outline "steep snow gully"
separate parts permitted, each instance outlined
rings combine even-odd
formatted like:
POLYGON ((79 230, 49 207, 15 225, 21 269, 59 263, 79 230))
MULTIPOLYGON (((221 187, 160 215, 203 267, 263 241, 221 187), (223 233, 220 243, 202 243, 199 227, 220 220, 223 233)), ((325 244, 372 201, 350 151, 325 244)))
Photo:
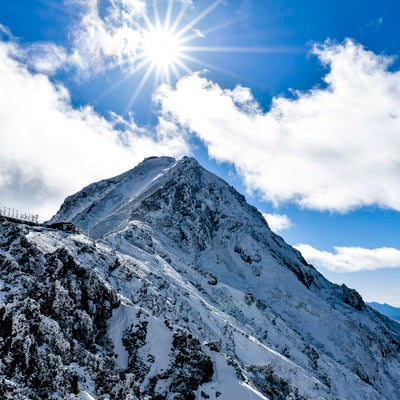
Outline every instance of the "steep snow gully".
POLYGON ((35 227, 0 219, 0 399, 168 399, 271 400, 342 399, 400 400, 400 324, 380 314, 365 304, 357 291, 330 283, 302 258, 301 254, 270 230, 262 215, 228 184, 203 168, 192 158, 151 157, 122 175, 92 184, 66 199, 58 212, 48 223, 72 222, 78 229, 67 232, 43 226, 35 227))

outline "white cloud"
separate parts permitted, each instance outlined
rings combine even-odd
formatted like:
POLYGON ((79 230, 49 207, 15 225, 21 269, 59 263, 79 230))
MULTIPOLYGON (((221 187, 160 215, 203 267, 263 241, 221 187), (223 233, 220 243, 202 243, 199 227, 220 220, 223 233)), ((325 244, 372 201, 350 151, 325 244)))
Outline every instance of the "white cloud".
POLYGON ((21 59, 31 66, 35 71, 44 73, 50 75, 54 73, 59 69, 69 63, 69 56, 64 48, 51 43, 39 42, 41 43, 34 43, 25 47, 21 55, 21 59))
POLYGON ((204 33, 201 30, 197 29, 196 29, 192 27, 191 30, 196 36, 200 38, 204 38, 206 37, 204 33))
POLYGON ((274 98, 270 111, 263 113, 248 88, 239 87, 233 90, 226 90, 197 73, 181 79, 175 89, 164 85, 159 91, 157 97, 163 116, 190 130, 207 145, 210 156, 217 160, 233 163, 243 178, 249 190, 257 190, 264 198, 276 204, 287 201, 293 201, 306 208, 344 212, 361 206, 374 205, 400 210, 400 78, 400 72, 388 70, 392 58, 374 54, 348 39, 344 44, 328 43, 315 47, 314 52, 329 69, 324 79, 326 87, 314 88, 306 92, 297 92, 294 100, 281 97, 274 98))
POLYGON ((319 250, 307 244, 300 244, 295 246, 311 264, 322 267, 335 272, 353 272, 369 270, 375 270, 385 268, 400 268, 400 250, 393 248, 384 247, 373 249, 369 249, 358 247, 334 247, 335 253, 319 250))
POLYGON ((189 151, 184 139, 174 125, 162 120, 156 132, 152 133, 135 125, 134 121, 128 121, 113 113, 108 120, 99 115, 90 107, 73 108, 67 89, 60 85, 53 84, 46 75, 30 72, 22 62, 14 59, 13 55, 19 54, 18 46, 11 42, 0 42, 0 206, 6 206, 29 212, 39 212, 43 218, 48 218, 55 211, 65 196, 96 180, 117 174, 131 168, 145 157, 152 155, 172 155, 179 156, 189 151))
MULTIPOLYGON (((67 68, 74 67, 79 71, 89 75, 94 72, 100 72, 105 69, 120 66, 130 70, 134 70, 141 58, 139 49, 146 24, 142 25, 146 18, 146 0, 64 0, 69 7, 71 14, 76 15, 75 21, 68 30, 71 40, 69 46, 64 47, 48 42, 26 43, 15 48, 14 56, 29 66, 32 70, 50 75, 63 67, 67 68)), ((14 42, 17 40, 8 29, 0 24, 0 35, 14 42)))
POLYGON ((138 19, 142 17, 146 11, 146 0, 108 0, 101 10, 99 0, 67 0, 67 3, 76 7, 80 10, 80 17, 71 31, 73 42, 73 51, 70 61, 83 70, 100 70, 106 67, 112 67, 116 65, 134 68, 141 39, 142 29, 138 23, 138 19))
POLYGON ((284 230, 290 229, 293 225, 291 220, 286 216, 288 215, 281 214, 277 214, 263 213, 263 215, 266 220, 272 231, 277 232, 284 230))
POLYGON ((18 40, 11 32, 8 28, 1 24, 0 25, 0 41, 6 41, 4 42, 14 43, 14 45, 8 47, 8 52, 10 56, 26 64, 32 70, 50 75, 57 71, 60 68, 68 64, 68 56, 66 50, 62 47, 50 42, 40 42, 21 45, 15 45, 18 40))

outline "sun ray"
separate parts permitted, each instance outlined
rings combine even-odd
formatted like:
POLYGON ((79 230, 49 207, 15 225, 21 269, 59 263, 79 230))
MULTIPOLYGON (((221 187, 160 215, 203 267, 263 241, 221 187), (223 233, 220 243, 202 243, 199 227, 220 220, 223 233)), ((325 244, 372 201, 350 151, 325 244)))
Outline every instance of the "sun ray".
POLYGON ((158 7, 157 0, 153 0, 153 9, 155 25, 156 29, 160 29, 161 27, 160 17, 158 7))
POLYGON ((203 19, 219 5, 224 0, 217 0, 213 3, 209 6, 209 7, 199 14, 192 20, 181 29, 177 32, 177 37, 181 37, 190 29, 203 19))
POLYGON ((128 74, 124 74, 123 77, 116 82, 105 90, 101 92, 101 94, 96 97, 96 99, 95 103, 98 103, 109 95, 119 87, 130 78, 131 78, 134 73, 130 73, 128 74))
POLYGON ((156 74, 155 85, 156 85, 161 81, 166 81, 169 85, 171 84, 170 67, 171 66, 162 65, 160 66, 156 66, 157 71, 156 74))
POLYGON ((168 4, 166 14, 164 25, 165 28, 168 32, 171 28, 170 26, 171 22, 171 19, 173 7, 173 4, 174 0, 168 0, 168 4))
POLYGON ((164 73, 166 77, 167 84, 170 85, 171 85, 171 77, 170 70, 172 69, 165 67, 164 69, 164 73))
POLYGON ((177 63, 186 73, 190 73, 192 72, 188 66, 180 59, 179 60, 178 58, 177 63))
POLYGON ((147 82, 156 66, 154 65, 156 64, 151 64, 153 65, 150 65, 144 76, 143 76, 131 98, 130 99, 127 104, 124 111, 124 115, 126 115, 133 104, 137 98, 144 86, 147 82))
POLYGON ((204 52, 233 53, 269 53, 273 54, 290 53, 302 53, 305 51, 303 47, 297 46, 275 46, 253 47, 237 47, 233 46, 231 47, 211 46, 182 46, 182 52, 204 52))
MULTIPOLYGON (((172 64, 174 65, 171 65, 171 69, 176 79, 179 79, 179 72, 176 66, 177 65, 172 64)), ((180 59, 179 61, 178 59, 176 64, 179 64, 180 63, 180 59)))
POLYGON ((143 32, 156 29, 155 25, 153 24, 147 14, 143 14, 142 19, 143 17, 144 23, 145 21, 146 28, 142 27, 139 23, 135 23, 135 26, 139 28, 137 29, 141 32, 143 32))
POLYGON ((204 35, 202 31, 201 33, 203 36, 199 36, 199 34, 197 30, 196 32, 190 35, 184 37, 180 39, 180 44, 183 45, 183 44, 199 38, 199 37, 203 37, 204 35))
POLYGON ((149 61, 147 60, 141 60, 143 61, 136 66, 136 67, 132 68, 129 72, 124 74, 121 79, 120 79, 111 86, 101 93, 96 99, 96 103, 98 103, 119 87, 125 82, 131 78, 134 75, 139 72, 143 69, 148 65, 149 65, 149 61))
POLYGON ((153 85, 156 86, 160 80, 161 78, 161 73, 160 69, 155 66, 155 70, 154 74, 153 85))
POLYGON ((210 70, 214 70, 222 73, 229 76, 234 76, 234 74, 230 71, 223 68, 221 68, 213 64, 208 63, 195 57, 191 56, 187 54, 182 54, 182 58, 202 66, 203 67, 209 68, 210 70))
MULTIPOLYGON (((231 20, 224 23, 206 29, 201 31, 204 36, 205 37, 209 35, 209 34, 223 29, 227 27, 232 25, 238 21, 236 20, 231 20)), ((182 45, 185 43, 189 42, 199 37, 198 34, 194 33, 192 34, 181 38, 180 41, 182 45)))
POLYGON ((184 16, 186 11, 188 7, 188 3, 184 2, 181 7, 180 11, 173 24, 171 27, 171 31, 176 32, 176 30, 184 16))

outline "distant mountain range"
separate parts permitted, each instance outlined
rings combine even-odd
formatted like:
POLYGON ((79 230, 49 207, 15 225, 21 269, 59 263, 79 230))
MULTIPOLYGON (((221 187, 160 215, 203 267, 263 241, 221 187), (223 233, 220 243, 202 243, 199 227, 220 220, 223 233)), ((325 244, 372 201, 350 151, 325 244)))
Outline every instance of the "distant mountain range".
POLYGON ((376 310, 381 313, 391 318, 400 322, 400 308, 397 308, 387 304, 386 303, 382 304, 375 302, 369 302, 368 305, 376 310))
POLYGON ((301 254, 272 231, 259 211, 247 203, 245 198, 225 182, 203 168, 192 158, 152 157, 124 174, 92 184, 66 199, 58 212, 46 226, 29 226, 0 218, 0 400, 70 399, 91 400, 192 400, 196 399, 229 400, 400 400, 400 324, 380 314, 366 304, 355 290, 331 283, 305 261, 301 254))

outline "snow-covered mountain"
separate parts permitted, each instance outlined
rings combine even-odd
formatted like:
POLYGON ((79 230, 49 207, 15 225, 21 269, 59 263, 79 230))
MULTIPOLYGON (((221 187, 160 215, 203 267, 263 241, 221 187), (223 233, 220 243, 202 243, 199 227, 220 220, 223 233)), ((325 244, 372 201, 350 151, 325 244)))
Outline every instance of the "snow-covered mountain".
POLYGON ((391 306, 391 305, 384 303, 383 304, 375 302, 369 302, 368 305, 374 309, 387 316, 391 318, 400 322, 400 308, 391 306))
POLYGON ((302 258, 300 253, 271 231, 261 214, 227 183, 204 169, 192 158, 175 159, 163 157, 146 159, 134 169, 114 178, 95 183, 67 199, 49 223, 72 221, 80 230, 67 232, 44 227, 30 227, 3 221, 0 230, 0 398, 9 399, 77 398, 86 399, 216 399, 222 400, 282 399, 400 399, 400 324, 371 309, 354 290, 330 283, 302 258))

